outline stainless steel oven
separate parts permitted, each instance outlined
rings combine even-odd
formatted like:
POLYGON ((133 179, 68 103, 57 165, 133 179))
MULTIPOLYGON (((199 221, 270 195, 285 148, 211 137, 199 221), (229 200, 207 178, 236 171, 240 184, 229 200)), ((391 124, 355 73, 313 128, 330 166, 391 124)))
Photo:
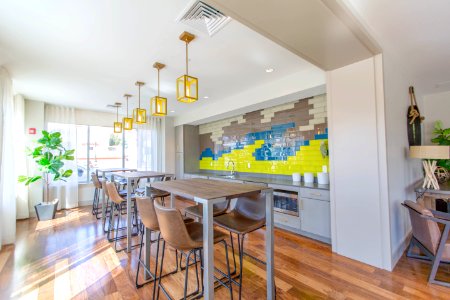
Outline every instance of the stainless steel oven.
POLYGON ((274 189, 273 195, 274 203, 274 211, 277 212, 294 216, 299 216, 298 203, 298 192, 294 191, 282 190, 278 189, 274 189))

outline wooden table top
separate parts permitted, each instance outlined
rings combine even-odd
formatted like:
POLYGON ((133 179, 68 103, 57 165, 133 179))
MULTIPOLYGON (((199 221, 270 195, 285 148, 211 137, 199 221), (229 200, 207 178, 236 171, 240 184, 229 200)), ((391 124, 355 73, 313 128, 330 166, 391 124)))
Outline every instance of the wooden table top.
POLYGON ((97 169, 98 172, 115 172, 132 171, 137 171, 137 169, 127 168, 107 168, 103 169, 97 169))
POLYGON ((129 178, 144 178, 161 177, 169 175, 174 175, 172 174, 159 172, 151 171, 134 171, 130 172, 122 172, 114 173, 114 177, 129 178))
POLYGON ((230 199, 258 192, 269 189, 267 187, 259 185, 238 183, 195 178, 194 179, 172 180, 173 181, 155 182, 151 183, 152 187, 191 199, 195 197, 207 200, 222 198, 230 199))

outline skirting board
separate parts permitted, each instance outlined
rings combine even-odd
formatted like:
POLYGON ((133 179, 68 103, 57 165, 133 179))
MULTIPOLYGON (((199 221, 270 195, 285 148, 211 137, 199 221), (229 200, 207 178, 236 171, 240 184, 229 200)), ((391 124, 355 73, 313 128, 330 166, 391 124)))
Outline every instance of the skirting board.
POLYGON ((392 255, 392 268, 391 272, 393 270, 398 262, 402 256, 404 252, 408 246, 412 235, 412 231, 411 231, 407 234, 406 234, 404 239, 397 248, 392 255))
POLYGON ((79 201, 79 206, 89 206, 93 204, 93 200, 82 200, 84 201, 79 201))

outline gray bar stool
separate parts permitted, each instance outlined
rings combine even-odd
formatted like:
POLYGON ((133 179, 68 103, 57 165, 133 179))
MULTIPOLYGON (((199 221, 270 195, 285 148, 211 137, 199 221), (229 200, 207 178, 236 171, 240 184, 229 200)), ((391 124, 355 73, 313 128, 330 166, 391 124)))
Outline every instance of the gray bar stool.
POLYGON ((230 236, 233 255, 234 267, 235 271, 231 273, 236 273, 236 266, 233 237, 231 233, 236 233, 238 240, 239 262, 240 262, 239 266, 240 270, 239 275, 239 282, 233 281, 239 288, 239 299, 241 299, 242 287, 243 255, 244 257, 244 241, 245 235, 265 226, 265 199, 263 193, 238 198, 234 209, 229 213, 218 216, 214 218, 214 223, 230 232, 230 236))

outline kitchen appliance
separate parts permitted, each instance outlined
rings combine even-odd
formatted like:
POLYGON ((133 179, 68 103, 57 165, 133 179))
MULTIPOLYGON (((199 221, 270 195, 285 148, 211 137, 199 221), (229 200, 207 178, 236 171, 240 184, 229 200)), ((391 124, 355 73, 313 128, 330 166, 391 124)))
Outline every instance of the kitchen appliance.
POLYGON ((298 192, 285 190, 275 189, 273 193, 274 205, 274 211, 277 212, 289 215, 299 217, 298 202, 298 192))

